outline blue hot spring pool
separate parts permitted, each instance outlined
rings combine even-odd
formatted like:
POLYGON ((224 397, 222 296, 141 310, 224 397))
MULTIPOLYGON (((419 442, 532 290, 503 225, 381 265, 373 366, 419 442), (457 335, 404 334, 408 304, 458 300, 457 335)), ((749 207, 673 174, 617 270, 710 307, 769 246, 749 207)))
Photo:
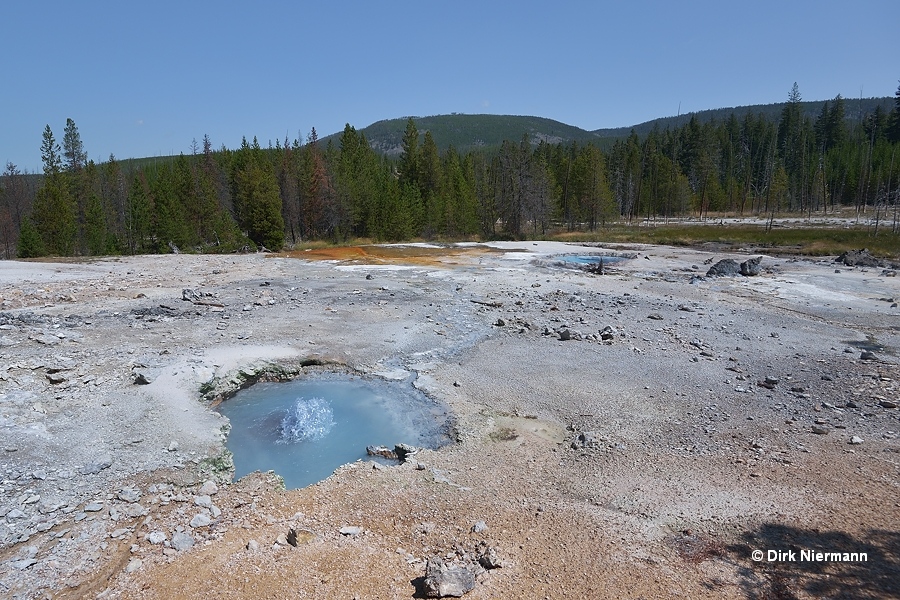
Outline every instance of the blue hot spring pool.
POLYGON ((586 255, 563 255, 556 258, 567 266, 575 266, 594 265, 600 263, 601 258, 604 264, 608 265, 616 263, 626 259, 626 257, 618 256, 586 255))
POLYGON ((220 404, 217 410, 231 421, 231 428, 226 445, 233 454, 236 479, 254 471, 273 470, 283 478, 288 489, 301 488, 325 479, 340 465, 367 458, 366 446, 383 445, 392 448, 400 442, 419 447, 436 448, 449 442, 450 417, 447 408, 418 391, 409 382, 394 382, 337 374, 324 374, 282 383, 257 383, 220 404))

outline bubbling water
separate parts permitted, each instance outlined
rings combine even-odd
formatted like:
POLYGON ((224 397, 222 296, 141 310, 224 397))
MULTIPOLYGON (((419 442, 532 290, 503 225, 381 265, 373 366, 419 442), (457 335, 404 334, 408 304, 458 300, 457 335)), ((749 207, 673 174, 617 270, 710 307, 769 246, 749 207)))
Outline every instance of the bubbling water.
POLYGON ((321 440, 328 434, 335 425, 333 410, 328 401, 320 397, 305 398, 300 396, 293 405, 286 412, 280 423, 279 432, 280 436, 276 443, 294 443, 309 440, 321 440))
POLYGON ((449 432, 450 417, 448 407, 427 397, 407 382, 396 382, 324 373, 284 383, 268 382, 254 384, 219 405, 218 410, 229 419, 231 426, 226 445, 233 454, 236 478, 254 471, 273 470, 282 477, 288 489, 308 486, 327 477, 341 464, 368 459, 366 447, 370 445, 393 446, 399 442, 419 447, 436 448, 450 441, 449 432))

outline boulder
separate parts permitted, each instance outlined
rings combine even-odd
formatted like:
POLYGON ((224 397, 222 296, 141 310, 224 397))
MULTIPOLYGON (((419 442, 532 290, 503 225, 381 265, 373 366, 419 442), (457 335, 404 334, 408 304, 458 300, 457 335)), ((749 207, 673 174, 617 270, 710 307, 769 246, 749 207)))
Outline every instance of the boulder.
POLYGON ((199 495, 203 495, 210 496, 215 495, 218 491, 218 487, 214 481, 208 480, 201 487, 198 492, 199 495))
POLYGON ((384 458, 396 460, 399 458, 396 452, 391 450, 385 446, 379 446, 371 445, 366 447, 366 451, 368 455, 373 456, 379 456, 384 458))
POLYGON ((409 457, 415 454, 419 451, 419 448, 408 444, 403 443, 399 443, 395 445, 394 452, 397 457, 401 462, 405 462, 409 457))
POLYGON ((190 549, 194 545, 195 541, 191 535, 181 532, 177 532, 173 534, 171 542, 172 547, 177 551, 182 551, 190 549))
POLYGON ((190 527, 195 528, 205 527, 210 525, 212 521, 210 515, 203 513, 197 513, 192 519, 190 523, 190 527))
POLYGON ((741 273, 740 265, 734 259, 722 259, 709 268, 706 274, 707 277, 716 276, 735 276, 741 273))
POLYGON ((744 276, 758 276, 761 270, 760 264, 763 257, 759 255, 758 257, 749 259, 740 264, 740 274, 744 276))
POLYGON ((860 250, 851 250, 843 253, 834 261, 849 266, 876 267, 883 266, 880 261, 871 255, 867 248, 860 250))
POLYGON ((460 597, 475 588, 475 576, 473 572, 464 566, 448 565, 437 555, 427 560, 424 584, 424 593, 427 598, 460 597))

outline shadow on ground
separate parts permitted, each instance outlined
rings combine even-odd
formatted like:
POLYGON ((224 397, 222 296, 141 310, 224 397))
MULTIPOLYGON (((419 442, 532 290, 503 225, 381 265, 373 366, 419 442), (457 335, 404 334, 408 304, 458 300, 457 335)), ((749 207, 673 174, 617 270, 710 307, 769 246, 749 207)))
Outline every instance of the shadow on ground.
POLYGON ((824 531, 767 523, 744 534, 740 542, 727 547, 728 559, 735 561, 743 588, 749 600, 785 600, 798 598, 798 593, 804 597, 862 599, 900 598, 900 531, 871 530, 860 536, 855 536, 839 531, 824 531), (867 559, 854 561, 829 561, 801 560, 801 550, 826 553, 865 553, 867 559), (768 561, 768 549, 794 553, 795 560, 768 561), (763 561, 755 562, 751 559, 753 550, 763 550, 763 561))

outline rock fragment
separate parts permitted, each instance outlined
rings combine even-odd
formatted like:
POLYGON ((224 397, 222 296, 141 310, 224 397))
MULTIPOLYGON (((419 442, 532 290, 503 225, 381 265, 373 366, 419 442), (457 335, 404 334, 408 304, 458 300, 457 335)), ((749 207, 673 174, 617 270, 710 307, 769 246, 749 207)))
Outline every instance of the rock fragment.
POLYGON ((96 474, 105 469, 109 468, 112 464, 112 460, 111 456, 108 455, 99 457, 92 462, 80 468, 79 472, 84 475, 91 474, 96 474))
POLYGON ((208 527, 211 523, 211 517, 207 514, 203 513, 199 513, 194 516, 190 522, 190 526, 193 528, 208 527))
POLYGON ((460 597, 475 588, 475 577, 473 572, 466 567, 456 565, 450 566, 446 565, 441 557, 435 556, 427 560, 424 584, 424 591, 427 598, 460 597))
POLYGON ((172 537, 171 543, 173 548, 178 551, 182 551, 190 549, 194 545, 195 541, 192 536, 181 532, 176 532, 172 537))

